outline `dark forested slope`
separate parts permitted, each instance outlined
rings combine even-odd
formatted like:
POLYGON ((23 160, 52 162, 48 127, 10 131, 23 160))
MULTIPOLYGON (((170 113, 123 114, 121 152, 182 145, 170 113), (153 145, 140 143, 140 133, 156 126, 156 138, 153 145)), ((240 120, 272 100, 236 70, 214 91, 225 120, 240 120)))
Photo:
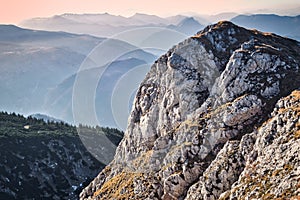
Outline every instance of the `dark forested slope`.
MULTIPOLYGON (((78 193, 105 165, 92 156, 83 144, 78 134, 77 128, 69 125, 62 122, 58 123, 52 122, 47 123, 42 120, 30 117, 26 118, 20 115, 11 114, 0 112, 0 156, 1 160, 0 165, 0 199, 77 199, 78 193)), ((116 146, 123 136, 123 133, 115 129, 95 127, 95 128, 80 126, 80 131, 91 138, 96 137, 109 138, 116 146)))

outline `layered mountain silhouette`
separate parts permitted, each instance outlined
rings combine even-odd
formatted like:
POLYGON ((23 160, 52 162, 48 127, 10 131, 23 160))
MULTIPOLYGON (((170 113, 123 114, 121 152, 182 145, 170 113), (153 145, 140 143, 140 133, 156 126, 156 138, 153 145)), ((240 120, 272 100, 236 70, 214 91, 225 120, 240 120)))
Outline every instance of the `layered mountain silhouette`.
POLYGON ((266 32, 270 32, 295 39, 299 41, 300 39, 300 16, 282 16, 271 14, 258 14, 254 15, 241 15, 234 17, 231 21, 239 25, 249 28, 253 29, 257 29, 266 32))
MULTIPOLYGON (((116 79, 139 66, 149 64, 173 45, 187 37, 193 35, 199 30, 203 28, 203 24, 207 24, 220 19, 227 19, 235 17, 231 20, 239 25, 268 32, 272 32, 284 36, 299 39, 299 31, 298 16, 292 17, 273 15, 238 15, 234 13, 225 13, 208 16, 202 15, 191 17, 180 15, 164 18, 153 15, 138 13, 130 17, 115 16, 105 13, 103 14, 67 14, 59 15, 49 18, 37 18, 24 21, 22 25, 38 29, 44 29, 49 31, 41 31, 25 29, 11 25, 1 25, 0 41, 1 45, 0 49, 1 67, 0 90, 3 95, 0 101, 2 110, 19 112, 26 115, 34 113, 45 113, 73 124, 72 109, 72 87, 78 71, 83 62, 89 62, 90 68, 95 68, 94 72, 99 73, 99 69, 109 65, 119 67, 110 67, 110 70, 115 69, 116 76, 106 83, 112 83, 109 87, 116 86, 116 79), (127 56, 117 60, 113 59, 106 62, 96 62, 88 57, 92 50, 108 39, 100 38, 90 35, 111 35, 122 32, 126 34, 109 40, 111 48, 106 49, 107 55, 103 57, 111 57, 116 48, 122 52, 130 52, 134 49, 144 47, 149 49, 141 49, 127 56), (65 32, 52 32, 48 30, 69 31, 78 34, 73 34, 65 32), (102 34, 101 31, 108 32, 102 34)), ((104 108, 100 108, 102 103, 96 103, 99 121, 105 126, 117 126, 111 110, 107 111, 111 95, 102 95, 98 93, 108 88, 101 88, 100 83, 96 96, 107 99, 104 108)), ((144 77, 146 69, 139 76, 144 77)), ((122 129, 126 127, 123 122, 122 129)))
MULTIPOLYGON (((72 94, 74 80, 77 74, 80 73, 80 67, 83 62, 91 69, 103 68, 103 65, 111 65, 108 63, 104 63, 88 57, 91 51, 103 42, 108 43, 106 38, 99 38, 87 35, 79 35, 62 32, 39 31, 20 28, 12 25, 0 25, 0 56, 1 62, 0 93, 1 91, 0 109, 12 112, 22 113, 26 115, 34 113, 45 113, 73 124, 72 111, 72 94), (66 87, 63 86, 72 75, 73 82, 66 87), (66 94, 69 95, 66 99, 66 94)), ((126 54, 114 59, 112 65, 117 62, 119 67, 111 67, 103 74, 118 74, 119 77, 139 64, 144 64, 152 62, 156 59, 155 55, 146 52, 126 42, 115 39, 109 39, 109 49, 106 44, 105 55, 106 58, 112 57, 117 52, 127 52, 126 54)), ((114 120, 107 120, 103 125, 116 127, 114 120)), ((114 85, 111 85, 107 83, 102 90, 112 89, 114 85)), ((99 95, 103 98, 109 97, 107 92, 102 93, 104 94, 99 95)), ((99 70, 94 70, 94 75, 100 77, 99 70)), ((96 107, 102 107, 108 105, 99 103, 96 107)), ((102 113, 102 117, 106 119, 106 113, 102 113)), ((116 78, 111 77, 110 82, 116 78)))
MULTIPOLYGON (((189 36, 195 33, 196 28, 199 28, 201 22, 195 20, 192 22, 190 17, 182 16, 177 16, 164 18, 153 15, 138 13, 130 17, 117 16, 106 13, 102 14, 68 14, 58 15, 48 18, 35 18, 27 20, 21 22, 20 26, 28 28, 46 30, 59 31, 63 31, 80 34, 89 34, 100 37, 109 37, 116 34, 133 29, 150 27, 154 27, 163 29, 168 28, 172 24, 173 29, 188 35, 189 36), (196 25, 192 29, 191 25, 196 25)), ((202 22, 206 21, 203 18, 202 22)), ((202 19, 200 16, 198 19, 202 19)))

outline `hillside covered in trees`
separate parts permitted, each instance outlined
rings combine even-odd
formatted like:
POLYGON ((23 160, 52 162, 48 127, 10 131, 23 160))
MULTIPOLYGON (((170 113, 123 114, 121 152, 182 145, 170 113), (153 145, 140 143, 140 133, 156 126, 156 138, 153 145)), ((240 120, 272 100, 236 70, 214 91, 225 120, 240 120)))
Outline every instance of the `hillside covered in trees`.
MULTIPOLYGON (((15 113, 9 114, 5 112, 0 112, 0 156, 1 160, 0 165, 0 199, 77 199, 79 191, 106 165, 97 159, 87 150, 79 136, 83 136, 91 140, 103 138, 103 141, 108 138, 116 146, 123 137, 123 133, 116 129, 106 128, 81 126, 77 127, 61 122, 46 122, 42 120, 31 117, 26 118, 15 113)), ((98 148, 105 152, 107 151, 105 144, 98 144, 98 148)), ((114 155, 114 151, 107 156, 114 155)))

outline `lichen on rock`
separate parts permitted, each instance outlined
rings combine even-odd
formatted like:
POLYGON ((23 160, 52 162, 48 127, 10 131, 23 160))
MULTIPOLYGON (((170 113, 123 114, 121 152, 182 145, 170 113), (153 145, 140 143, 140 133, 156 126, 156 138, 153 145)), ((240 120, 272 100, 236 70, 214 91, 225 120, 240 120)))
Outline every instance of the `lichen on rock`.
POLYGON ((124 138, 118 147, 114 159, 107 170, 102 171, 99 175, 81 194, 81 199, 132 199, 184 199, 253 198, 259 198, 266 194, 276 197, 299 195, 299 190, 290 188, 299 188, 298 172, 300 167, 296 153, 299 150, 296 113, 290 110, 289 106, 296 106, 296 101, 287 102, 279 99, 288 95, 300 86, 299 79, 300 48, 298 42, 272 34, 267 34, 254 30, 248 30, 237 26, 229 22, 220 22, 206 28, 190 38, 175 46, 155 62, 138 90, 124 138), (250 187, 249 184, 256 184, 255 179, 263 179, 265 186, 250 187), (280 184, 281 191, 276 192, 275 183, 280 184), (271 176, 274 172, 278 177, 273 180, 271 176), (269 162, 276 157, 276 162, 269 162), (117 184, 109 184, 117 181, 117 184))

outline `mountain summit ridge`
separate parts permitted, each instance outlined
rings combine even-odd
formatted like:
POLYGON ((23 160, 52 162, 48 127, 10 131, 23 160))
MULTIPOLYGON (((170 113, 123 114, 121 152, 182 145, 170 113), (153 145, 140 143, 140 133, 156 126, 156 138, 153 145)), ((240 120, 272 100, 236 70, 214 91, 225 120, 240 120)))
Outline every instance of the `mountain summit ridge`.
POLYGON ((295 184, 282 171, 287 170, 294 180, 300 180, 300 161, 299 154, 300 146, 294 145, 299 143, 298 131, 300 130, 298 109, 289 110, 298 106, 299 92, 291 92, 300 88, 300 84, 296 80, 300 80, 299 57, 300 47, 299 42, 273 34, 250 30, 237 26, 230 22, 223 21, 207 27, 193 36, 173 47, 154 63, 137 92, 125 135, 118 147, 113 161, 80 193, 80 199, 191 199, 205 199, 266 198, 265 194, 275 199, 284 196, 291 198, 300 195, 300 191, 294 188, 295 184), (264 177, 269 188, 255 183, 255 178, 264 177), (259 163, 265 163, 273 156, 278 159, 268 166, 259 163), (279 169, 275 166, 284 159, 285 164, 279 169), (281 185, 276 189, 274 182, 281 185), (284 146, 284 141, 292 145, 284 146), (277 149, 283 148, 281 155, 277 149), (281 175, 272 177, 272 173, 281 175), (285 160, 285 157, 295 159, 285 160), (256 187, 250 187, 252 182, 256 187), (280 115, 284 115, 280 122, 280 115))

